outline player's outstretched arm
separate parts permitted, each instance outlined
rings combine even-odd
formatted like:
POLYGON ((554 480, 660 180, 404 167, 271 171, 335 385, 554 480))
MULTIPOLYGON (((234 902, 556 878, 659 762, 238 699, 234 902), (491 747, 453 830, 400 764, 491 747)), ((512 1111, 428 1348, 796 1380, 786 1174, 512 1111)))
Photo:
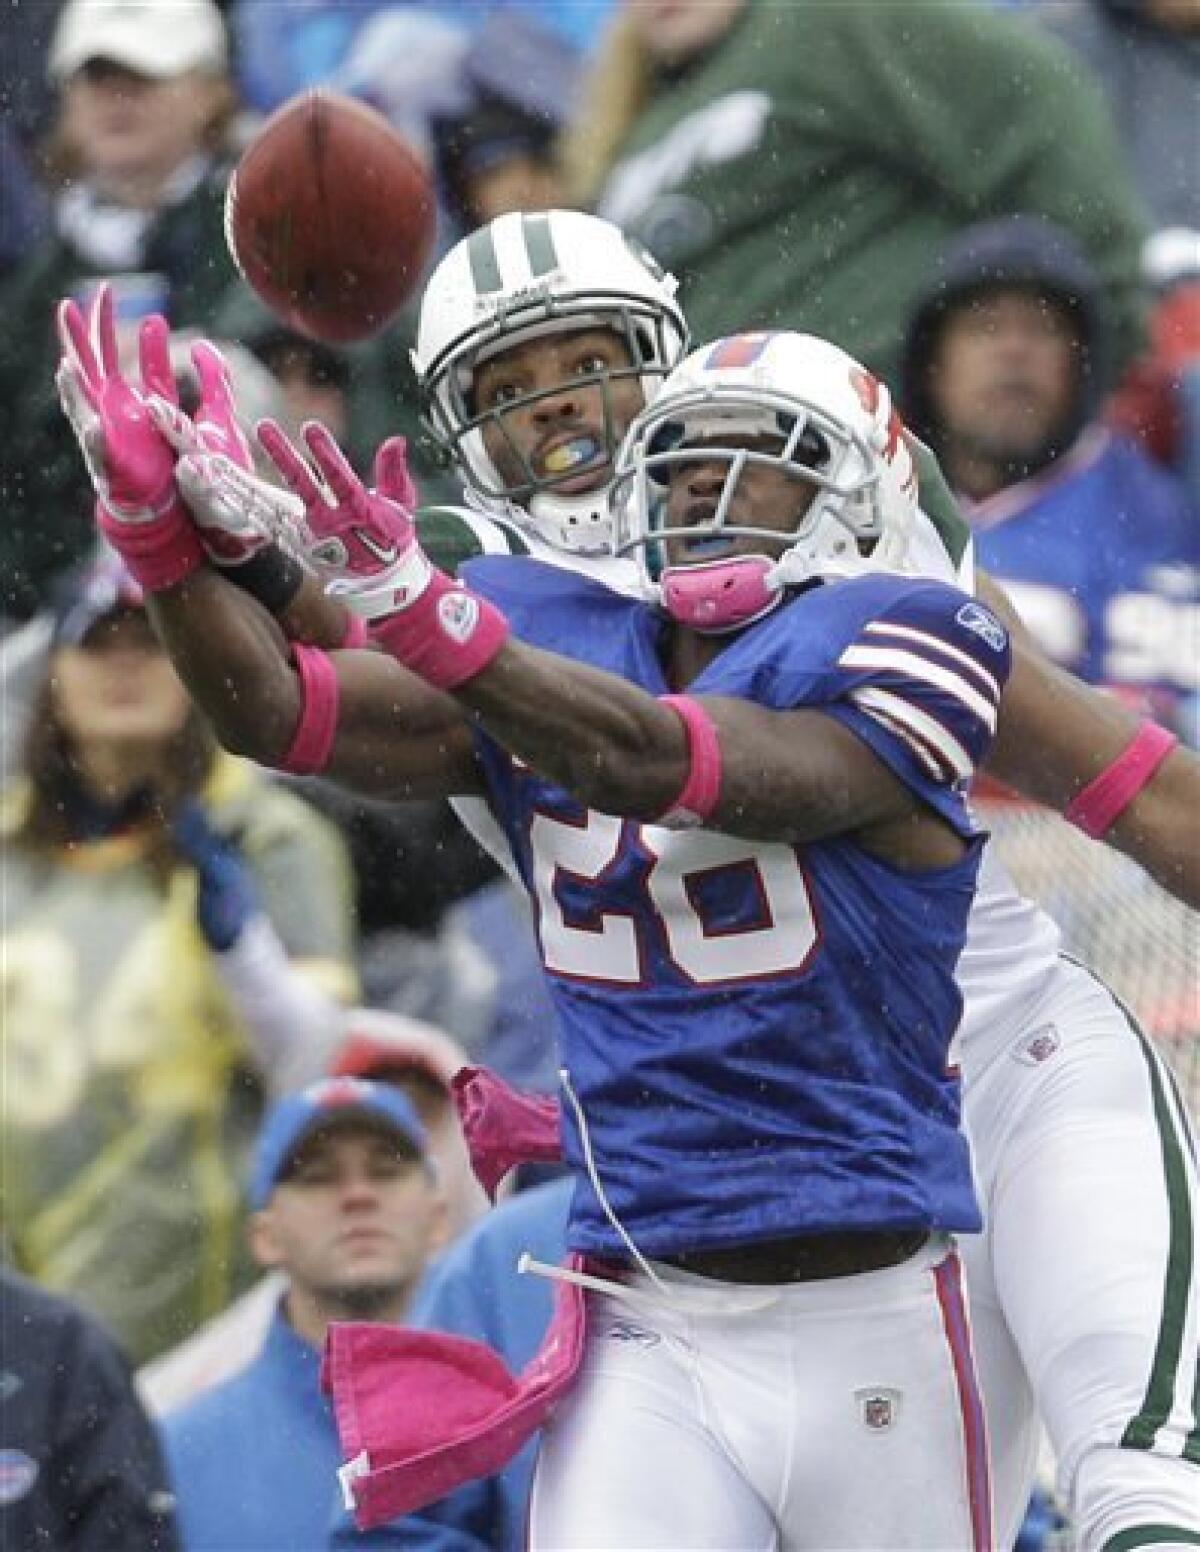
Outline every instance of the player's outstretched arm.
MULTIPOLYGON (((617 677, 511 641, 489 667, 455 691, 495 738, 540 773, 554 779, 588 807, 648 822, 668 819, 678 807, 695 813, 684 796, 698 757, 692 725, 674 706, 617 677)), ((852 733, 817 711, 774 711, 739 699, 705 696, 692 703, 712 728, 721 763, 713 803, 701 814, 709 828, 754 839, 802 842, 879 825, 912 814, 916 802, 898 778, 852 733)))
MULTIPOLYGON (((179 671, 226 746, 267 764, 300 772, 324 771, 361 790, 405 796, 437 796, 479 790, 471 733, 454 703, 370 652, 330 653, 287 644, 273 619, 250 595, 228 583, 212 563, 178 491, 175 450, 150 402, 171 418, 177 408, 163 319, 149 319, 140 330, 140 382, 127 377, 120 364, 111 288, 102 286, 86 314, 70 298, 61 304, 56 318, 63 352, 55 381, 96 491, 96 522, 147 595, 151 615, 179 671)), ((211 422, 199 447, 243 470, 249 453, 237 430, 223 364, 216 352, 200 351, 195 357, 211 422)))
MULTIPOLYGON (((326 587, 367 623, 375 646, 437 689, 448 692, 505 748, 592 808, 652 822, 671 815, 692 787, 696 757, 694 724, 677 707, 620 678, 514 640, 500 611, 432 566, 420 545, 390 460, 403 458, 403 446, 385 443, 376 461, 374 490, 365 488, 326 429, 312 421, 303 428, 303 446, 294 445, 276 424, 263 422, 257 435, 288 487, 305 504, 306 551, 325 572, 326 587)), ((738 701, 709 701, 699 714, 722 749, 720 778, 704 804, 704 815, 732 832, 762 838, 796 839, 836 833, 912 811, 906 788, 852 735, 815 713, 778 713, 738 701)))
POLYGON ((797 700, 813 685, 811 653, 795 653, 791 635, 777 632, 760 664, 762 683, 778 686, 775 705, 722 696, 655 696, 597 670, 570 664, 569 693, 563 692, 561 659, 513 644, 455 692, 499 740, 540 771, 554 776, 591 807, 644 820, 696 822, 746 839, 803 842, 854 832, 860 843, 902 866, 950 865, 970 829, 958 794, 989 744, 1007 668, 1007 637, 997 621, 957 591, 932 582, 903 588, 869 619, 841 621, 849 629, 822 672, 816 705, 798 706, 786 686, 795 682, 797 700))
MULTIPOLYGON (((1011 604, 994 580, 979 572, 979 593, 1009 624, 1013 640, 1012 670, 1001 705, 998 728, 986 769, 1023 794, 1063 813, 1125 754, 1139 734, 1140 720, 1115 698, 1087 685, 1049 661, 1020 622, 1011 604)), ((1139 862, 1164 888, 1195 909, 1200 905, 1200 758, 1178 746, 1165 755, 1104 832, 1104 839, 1139 862)))
MULTIPOLYGON (((799 840, 903 822, 911 834, 942 823, 914 791, 909 753, 888 763, 897 743, 866 699, 841 714, 769 708, 730 698, 657 697, 624 679, 511 639, 507 621, 494 604, 433 566, 418 542, 413 516, 393 494, 389 458, 403 453, 384 444, 377 461, 375 489, 367 490, 325 427, 309 421, 295 446, 276 424, 263 422, 258 439, 305 510, 308 552, 327 573, 326 586, 367 624, 374 646, 470 712, 501 746, 592 808, 644 821, 685 822, 708 820, 731 833, 759 839, 799 840)), ((925 599, 933 626, 961 639, 948 644, 984 692, 963 682, 958 713, 937 703, 928 735, 947 755, 925 755, 926 765, 955 783, 978 755, 975 745, 990 735, 1007 659, 1004 634, 994 620, 985 632, 993 661, 972 667, 982 637, 956 622, 963 597, 934 584, 925 599)), ((850 693, 859 680, 854 652, 871 648, 856 637, 838 667, 850 693)), ((911 687, 918 699, 947 676, 931 666, 923 684, 911 687)), ((924 837, 910 849, 914 861, 930 858, 924 837)), ((880 838, 893 855, 906 855, 904 843, 880 838)))
POLYGON ((286 643, 277 624, 257 602, 210 567, 200 567, 180 584, 147 597, 149 614, 188 689, 209 718, 223 746, 267 766, 302 773, 320 772, 356 791, 402 799, 474 793, 482 788, 470 730, 459 708, 378 653, 357 650, 307 653, 286 643))

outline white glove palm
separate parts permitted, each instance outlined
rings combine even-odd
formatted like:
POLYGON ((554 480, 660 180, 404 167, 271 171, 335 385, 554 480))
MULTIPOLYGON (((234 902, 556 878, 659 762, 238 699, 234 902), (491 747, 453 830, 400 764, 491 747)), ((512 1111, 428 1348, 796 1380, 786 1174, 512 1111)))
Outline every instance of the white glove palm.
POLYGON ((272 542, 310 569, 302 541, 303 503, 288 492, 236 464, 225 455, 199 451, 182 454, 176 467, 176 481, 207 548, 218 563, 235 564, 272 542))
POLYGON ((166 399, 156 396, 149 405, 157 427, 179 456, 175 471, 176 483, 211 558, 220 565, 238 565, 268 544, 275 543, 304 564, 301 532, 304 513, 303 503, 283 489, 253 473, 248 450, 231 455, 214 447, 205 427, 194 421, 166 399))

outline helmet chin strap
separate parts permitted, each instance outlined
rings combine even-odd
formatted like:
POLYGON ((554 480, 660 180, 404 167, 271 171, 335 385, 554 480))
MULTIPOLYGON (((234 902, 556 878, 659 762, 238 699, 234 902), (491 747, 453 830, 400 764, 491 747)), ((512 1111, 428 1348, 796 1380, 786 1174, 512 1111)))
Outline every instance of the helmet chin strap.
POLYGON ((659 580, 663 605, 676 622, 700 633, 716 635, 732 632, 760 619, 777 606, 784 594, 773 578, 776 564, 765 555, 745 555, 733 558, 665 568, 659 580))

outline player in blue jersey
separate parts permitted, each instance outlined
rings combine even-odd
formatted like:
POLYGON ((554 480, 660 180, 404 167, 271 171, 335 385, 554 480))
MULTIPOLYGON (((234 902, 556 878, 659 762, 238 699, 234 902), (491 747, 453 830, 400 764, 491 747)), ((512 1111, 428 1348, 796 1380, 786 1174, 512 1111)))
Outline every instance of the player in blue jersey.
MULTIPOLYGON (((369 624, 378 652, 285 650, 244 594, 203 563, 155 592, 157 625, 224 738, 261 760, 396 794, 487 793, 538 910, 541 947, 562 1027, 569 1158, 579 1174, 569 1242, 601 1262, 582 1377, 549 1431, 532 1514, 535 1546, 991 1547, 993 1541, 986 1447, 952 1233, 979 1227, 950 1047, 962 1004, 954 978, 982 843, 964 803, 965 784, 989 745, 1008 664, 1007 632, 983 606, 947 585, 870 570, 891 515, 913 506, 913 473, 883 390, 835 347, 784 335, 741 337, 693 365, 713 368, 714 392, 695 395, 685 365, 676 416, 666 390, 632 448, 628 479, 637 493, 628 543, 661 589, 658 607, 531 560, 483 559, 455 583, 428 565, 402 507, 361 487, 326 432, 307 430, 312 466, 276 432, 264 437, 340 574, 340 595, 369 624), (758 392, 720 386, 727 369, 758 392)), ((85 359, 104 419, 104 371, 85 359)), ((129 553, 146 554, 146 526, 138 522, 129 553)))

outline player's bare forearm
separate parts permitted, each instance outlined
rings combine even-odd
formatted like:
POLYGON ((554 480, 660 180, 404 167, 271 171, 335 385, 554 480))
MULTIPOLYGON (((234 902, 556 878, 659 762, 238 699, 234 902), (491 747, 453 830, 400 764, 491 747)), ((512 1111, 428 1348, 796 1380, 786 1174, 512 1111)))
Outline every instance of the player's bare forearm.
MULTIPOLYGON (((499 742, 543 775, 559 783, 589 808, 651 822, 671 807, 687 780, 690 756, 684 726, 677 714, 649 693, 614 675, 511 641, 490 666, 455 692, 499 742)), ((722 750, 721 798, 710 819, 711 827, 755 839, 808 840, 884 822, 912 812, 914 799, 857 737, 817 711, 779 712, 727 697, 705 697, 703 703, 717 730, 722 750)))
POLYGON ((201 567, 178 586, 149 596, 146 604, 154 627, 191 695, 209 719, 222 746, 268 765, 276 765, 289 745, 300 713, 299 687, 282 632, 273 617, 248 594, 208 567, 201 567))
MULTIPOLYGON (((997 733, 986 769, 1024 795, 1062 812, 1079 793, 1120 755, 1137 733, 1139 718, 1111 696, 1085 684, 1050 662, 1014 618, 1011 606, 992 580, 981 577, 981 595, 1014 626, 1012 668, 1002 701, 997 733)), ((1143 865, 1163 887, 1191 906, 1200 908, 1200 759, 1189 751, 1175 750, 1115 822, 1106 839, 1143 865)))
POLYGON ((545 777, 557 782, 586 806, 648 821, 668 809, 686 780, 689 763, 686 736, 679 716, 652 696, 623 679, 511 639, 485 670, 459 687, 455 697, 475 714, 495 739, 545 777))
POLYGON ((297 591, 275 617, 288 640, 332 650, 344 644, 350 624, 350 613, 341 602, 325 593, 318 579, 306 572, 297 591))
MULTIPOLYGON (((267 766, 280 768, 294 739, 304 704, 301 683, 279 625, 256 601, 209 568, 202 568, 174 589, 154 595, 149 604, 152 619, 189 691, 209 718, 223 746, 267 766)), ((429 689, 392 661, 373 651, 349 651, 330 654, 338 684, 338 722, 325 775, 358 792, 402 798, 421 798, 479 791, 480 779, 469 728, 453 700, 429 689)))
POLYGON ((1140 862, 1163 887, 1194 909, 1200 910, 1200 759, 1193 751, 1178 747, 1166 758, 1151 780, 1116 821, 1108 837, 1111 843, 1140 862))

